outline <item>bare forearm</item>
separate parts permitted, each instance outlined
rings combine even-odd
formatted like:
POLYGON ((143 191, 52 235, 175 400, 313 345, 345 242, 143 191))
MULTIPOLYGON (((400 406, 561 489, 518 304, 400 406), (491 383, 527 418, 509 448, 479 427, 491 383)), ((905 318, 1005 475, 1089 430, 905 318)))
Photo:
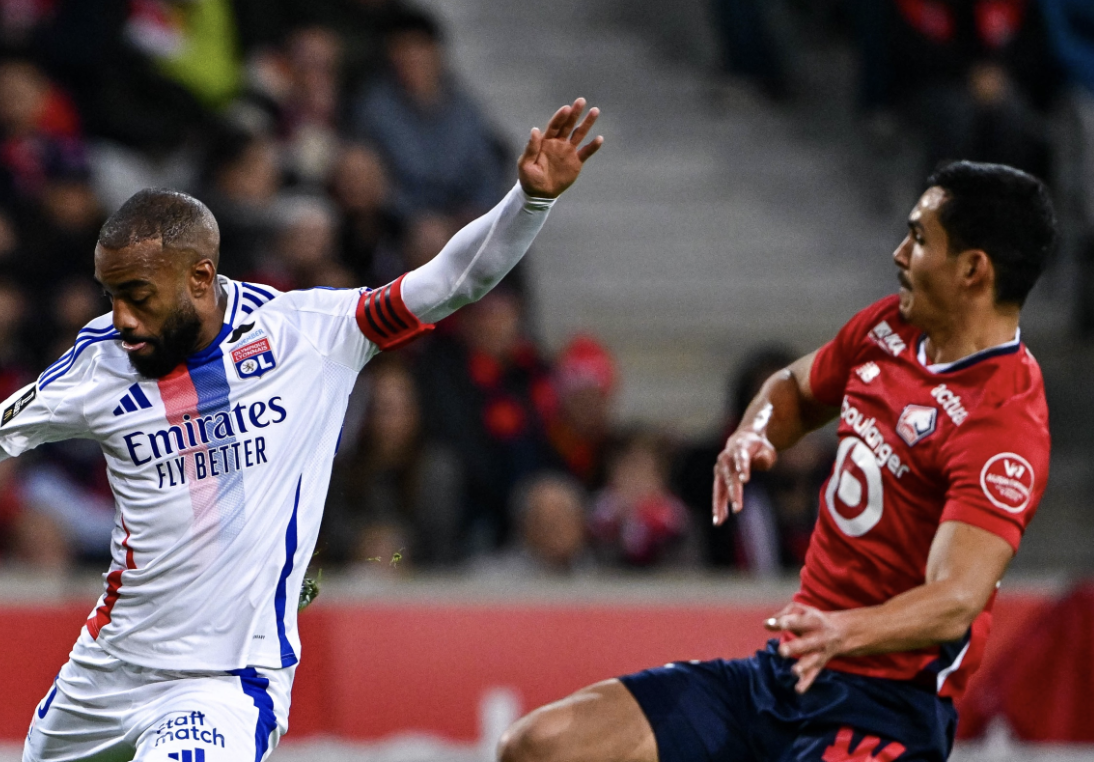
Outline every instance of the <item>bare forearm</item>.
POLYGON ((986 599, 962 589, 961 585, 951 580, 922 585, 892 598, 884 604, 839 612, 831 614, 837 625, 845 634, 839 651, 841 655, 856 656, 912 650, 961 639, 986 603, 986 599))
POLYGON ((806 395, 808 364, 800 361, 770 376, 742 416, 740 428, 750 429, 766 436, 777 450, 783 450, 793 445, 807 433, 823 425, 831 416, 831 411, 806 395))

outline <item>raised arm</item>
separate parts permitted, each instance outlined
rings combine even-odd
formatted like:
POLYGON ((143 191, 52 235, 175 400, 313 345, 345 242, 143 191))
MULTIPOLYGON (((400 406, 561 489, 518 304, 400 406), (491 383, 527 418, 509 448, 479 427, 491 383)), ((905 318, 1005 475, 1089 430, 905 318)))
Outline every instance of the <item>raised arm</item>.
POLYGON ((571 105, 559 108, 543 133, 534 128, 518 163, 519 182, 494 209, 461 229, 434 259, 406 275, 402 285, 402 301, 420 321, 431 323, 480 298, 497 284, 516 264, 526 252, 545 221, 554 200, 576 180, 584 164, 604 143, 600 136, 582 146, 599 113, 595 107, 581 120, 586 100, 579 98, 571 105))
POLYGON ((823 425, 835 415, 836 410, 817 401, 811 390, 810 379, 813 363, 817 353, 812 352, 768 378, 748 407, 737 429, 732 433, 718 458, 714 472, 713 515, 714 525, 720 525, 727 519, 729 507, 736 513, 743 507, 743 485, 750 480, 752 468, 767 469, 774 465, 778 451, 792 446, 805 434, 823 425))

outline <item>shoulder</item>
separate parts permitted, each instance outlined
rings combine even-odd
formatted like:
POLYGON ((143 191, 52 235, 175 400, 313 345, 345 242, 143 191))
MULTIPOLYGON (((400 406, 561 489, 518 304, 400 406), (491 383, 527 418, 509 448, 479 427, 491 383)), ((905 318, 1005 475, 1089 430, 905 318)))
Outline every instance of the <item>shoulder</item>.
POLYGON ((225 278, 221 283, 229 294, 229 307, 234 314, 226 316, 227 322, 234 324, 234 319, 239 315, 248 315, 261 308, 278 298, 282 297, 284 293, 268 285, 237 281, 233 281, 225 278))
POLYGON ((314 287, 314 288, 297 290, 281 293, 274 299, 269 302, 267 309, 273 311, 317 314, 335 316, 342 316, 354 312, 362 294, 369 292, 368 288, 349 288, 314 287))
POLYGON ((119 344, 121 335, 113 328, 112 315, 108 313, 92 320, 79 331, 72 347, 38 377, 37 386, 40 392, 61 379, 72 379, 82 377, 101 355, 108 354, 124 355, 119 344))

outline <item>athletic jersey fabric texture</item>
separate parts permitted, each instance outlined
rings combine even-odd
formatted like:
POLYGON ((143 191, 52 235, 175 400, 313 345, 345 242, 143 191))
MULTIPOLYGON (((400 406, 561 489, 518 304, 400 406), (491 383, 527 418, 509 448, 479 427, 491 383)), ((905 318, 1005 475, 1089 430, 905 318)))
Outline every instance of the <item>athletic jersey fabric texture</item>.
MULTIPOLYGON (((1036 511, 1048 477, 1050 443, 1047 406, 1040 368, 1019 338, 946 365, 928 365, 923 350, 924 334, 901 318, 896 295, 861 310, 815 357, 810 380, 814 396, 824 404, 840 407, 837 459, 820 495, 820 511, 795 600, 827 611, 877 605, 924 583, 928 553, 940 523, 958 520, 996 534, 1017 550, 1023 532, 1036 511)), ((962 640, 915 651, 833 659, 827 668, 869 676, 918 682, 956 700, 980 662, 991 621, 994 594, 962 640)))
POLYGON ((117 510, 105 590, 87 621, 87 630, 105 652, 127 663, 152 669, 206 672, 293 666, 301 654, 296 619, 301 584, 315 544, 348 398, 359 371, 379 349, 397 347, 429 328, 416 315, 439 319, 494 286, 525 252, 545 220, 552 201, 527 197, 517 185, 493 211, 466 226, 433 261, 382 289, 315 289, 282 293, 266 286, 218 279, 226 301, 224 324, 216 340, 161 379, 144 379, 132 368, 108 314, 82 328, 73 348, 30 385, 3 402, 0 423, 0 458, 14 457, 44 442, 88 437, 101 443, 117 510))

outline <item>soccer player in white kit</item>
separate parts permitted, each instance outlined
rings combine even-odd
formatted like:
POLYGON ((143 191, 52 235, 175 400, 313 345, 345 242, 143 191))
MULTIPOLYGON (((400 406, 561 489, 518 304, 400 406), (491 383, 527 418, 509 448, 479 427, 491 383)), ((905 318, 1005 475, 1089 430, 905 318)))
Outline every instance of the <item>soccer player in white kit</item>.
POLYGON ((80 437, 100 442, 117 504, 111 567, 101 596, 60 673, 34 712, 24 749, 23 762, 128 759, 188 762, 260 762, 287 730, 291 683, 301 648, 295 621, 306 566, 315 545, 347 400, 359 370, 379 351, 400 346, 493 287, 525 253, 554 203, 604 141, 600 137, 581 145, 599 114, 580 99, 556 112, 544 132, 534 129, 518 164, 519 182, 493 210, 459 231, 435 259, 377 291, 316 289, 286 293, 217 276, 219 234, 212 214, 196 199, 174 191, 150 190, 136 194, 104 224, 95 253, 95 274, 112 300, 113 310, 82 328, 74 346, 35 381, 2 404, 0 458, 13 457, 44 442, 80 437))

